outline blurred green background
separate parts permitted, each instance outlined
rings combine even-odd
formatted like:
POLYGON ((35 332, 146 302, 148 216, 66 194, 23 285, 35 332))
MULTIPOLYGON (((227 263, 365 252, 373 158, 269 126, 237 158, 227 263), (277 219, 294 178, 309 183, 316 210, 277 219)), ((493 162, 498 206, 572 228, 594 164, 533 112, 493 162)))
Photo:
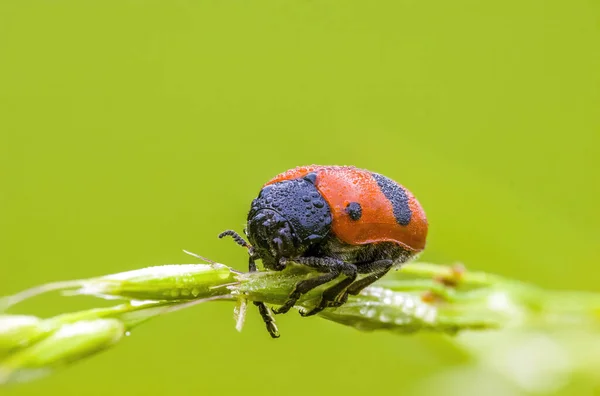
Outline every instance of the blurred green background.
MULTIPOLYGON (((245 251, 215 236, 224 229, 242 230, 249 203, 265 181, 285 169, 306 164, 351 164, 387 175, 411 189, 423 204, 430 222, 428 246, 421 259, 438 263, 462 262, 472 269, 491 271, 551 288, 599 291, 600 225, 600 3, 594 0, 422 1, 360 1, 270 0, 249 2, 105 0, 101 1, 2 0, 0 12, 0 294, 8 294, 43 282, 93 276, 159 264, 195 262, 181 252, 184 248, 244 270, 245 251)), ((283 337, 271 341, 256 313, 250 314, 242 334, 235 331, 231 304, 210 303, 159 318, 138 329, 120 346, 41 381, 5 390, 10 395, 199 394, 427 394, 427 378, 467 359, 435 335, 402 337, 384 333, 365 334, 316 318, 302 319, 295 313, 277 318, 283 337)), ((89 306, 89 301, 44 297, 20 306, 20 312, 48 315, 89 306)), ((569 394, 583 394, 574 383, 569 394)))

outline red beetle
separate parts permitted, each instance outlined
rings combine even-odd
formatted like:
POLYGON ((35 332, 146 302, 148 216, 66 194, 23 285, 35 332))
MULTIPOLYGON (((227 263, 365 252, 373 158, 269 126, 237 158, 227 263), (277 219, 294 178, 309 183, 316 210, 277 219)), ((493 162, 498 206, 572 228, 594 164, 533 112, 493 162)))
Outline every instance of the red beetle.
MULTIPOLYGON (((222 233, 218 237, 232 236, 237 243, 248 248, 250 256, 249 271, 256 271, 255 260, 260 259, 266 269, 283 270, 289 261, 309 266, 324 274, 299 282, 287 301, 274 313, 286 313, 303 294, 342 275, 345 278, 323 291, 321 302, 309 312, 301 312, 302 317, 313 315, 328 307, 336 307, 342 305, 350 294, 354 295, 384 275, 393 267, 406 262, 425 248, 428 225, 424 211, 418 201, 407 189, 385 176, 351 166, 324 166, 312 165, 292 169, 280 174, 265 184, 252 204, 248 215, 246 233, 251 245, 231 229, 222 233), (367 274, 358 281, 357 274, 367 274)), ((256 303, 273 337, 279 337, 268 308, 262 303, 256 303)))

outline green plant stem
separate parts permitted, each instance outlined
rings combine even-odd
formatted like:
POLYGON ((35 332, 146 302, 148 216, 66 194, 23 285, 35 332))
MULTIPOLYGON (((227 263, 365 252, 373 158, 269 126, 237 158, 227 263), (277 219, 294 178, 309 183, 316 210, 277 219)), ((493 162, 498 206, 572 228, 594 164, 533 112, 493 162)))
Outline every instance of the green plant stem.
MULTIPOLYGON (((243 273, 221 264, 182 264, 153 267, 94 278, 43 285, 0 300, 0 312, 27 298, 58 289, 69 295, 92 295, 96 297, 125 300, 122 304, 106 308, 98 308, 59 315, 48 319, 15 315, 0 316, 0 384, 26 380, 41 375, 112 346, 133 328, 153 318, 175 310, 211 300, 237 301, 240 309, 245 301, 261 301, 271 305, 283 305, 298 282, 316 274, 305 266, 291 265, 284 271, 243 273)), ((458 268, 424 263, 412 263, 390 274, 358 295, 349 297, 348 302, 341 307, 326 309, 318 315, 323 318, 364 331, 385 330, 397 333, 436 332, 451 334, 468 330, 474 331, 544 325, 561 326, 591 326, 597 329, 600 322, 600 295, 590 293, 548 291, 499 276, 462 270, 458 268)), ((303 295, 296 305, 297 309, 309 309, 319 302, 323 286, 303 295)))

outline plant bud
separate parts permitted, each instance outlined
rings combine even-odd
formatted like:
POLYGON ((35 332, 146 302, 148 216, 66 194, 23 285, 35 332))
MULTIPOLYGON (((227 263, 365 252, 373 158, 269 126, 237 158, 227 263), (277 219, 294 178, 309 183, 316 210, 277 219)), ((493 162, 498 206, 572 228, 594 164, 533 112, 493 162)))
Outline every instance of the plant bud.
POLYGON ((52 373, 54 370, 110 347, 121 339, 125 332, 125 327, 119 320, 113 319, 96 319, 98 320, 81 321, 69 324, 64 324, 47 337, 28 347, 17 351, 9 356, 0 363, 0 384, 26 381, 52 373))
POLYGON ((106 298, 112 297, 139 300, 189 300, 206 298, 230 293, 225 286, 236 282, 235 273, 227 266, 220 264, 182 264, 180 265, 168 265, 158 266, 114 274, 82 281, 82 287, 74 293, 99 296, 106 298))

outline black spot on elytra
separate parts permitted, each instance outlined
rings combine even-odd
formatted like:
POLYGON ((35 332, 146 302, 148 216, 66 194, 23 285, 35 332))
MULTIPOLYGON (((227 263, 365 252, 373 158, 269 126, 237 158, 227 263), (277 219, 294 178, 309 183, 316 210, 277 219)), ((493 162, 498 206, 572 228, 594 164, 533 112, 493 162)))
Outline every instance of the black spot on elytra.
POLYGON ((357 202, 350 202, 346 207, 346 212, 352 220, 356 221, 360 219, 362 215, 362 209, 361 205, 357 202))
POLYGON ((378 184, 379 188, 392 205, 394 216, 398 224, 405 226, 409 224, 412 216, 412 212, 410 209, 407 195, 402 187, 392 180, 382 175, 373 172, 372 175, 378 184))

